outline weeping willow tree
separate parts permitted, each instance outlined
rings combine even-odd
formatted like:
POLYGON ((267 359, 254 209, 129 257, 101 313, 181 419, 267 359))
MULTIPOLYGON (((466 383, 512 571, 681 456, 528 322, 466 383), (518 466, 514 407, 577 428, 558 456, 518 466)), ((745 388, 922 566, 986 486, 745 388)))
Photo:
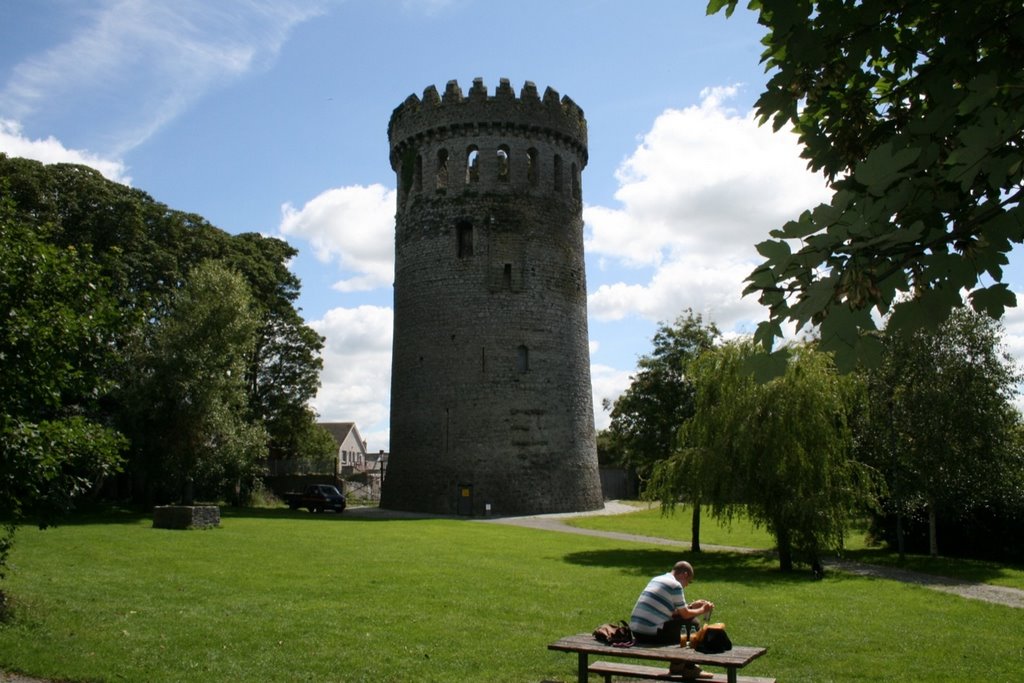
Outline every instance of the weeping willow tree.
POLYGON ((766 383, 757 382, 748 369, 756 348, 749 342, 732 342, 703 353, 690 364, 686 372, 696 388, 696 410, 680 430, 678 451, 655 468, 651 488, 667 507, 683 496, 699 496, 714 518, 729 519, 740 512, 770 532, 777 544, 781 570, 790 571, 798 561, 818 568, 820 555, 828 549, 840 547, 853 514, 874 501, 872 471, 852 458, 852 435, 847 421, 859 398, 860 386, 854 376, 838 374, 830 356, 807 345, 794 346, 784 374, 766 383))

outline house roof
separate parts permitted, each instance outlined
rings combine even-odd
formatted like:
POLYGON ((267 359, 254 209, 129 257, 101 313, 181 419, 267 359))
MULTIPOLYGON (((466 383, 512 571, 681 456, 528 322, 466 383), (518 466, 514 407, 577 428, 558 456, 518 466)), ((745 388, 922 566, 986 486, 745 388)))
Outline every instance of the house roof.
POLYGON ((354 422, 322 422, 318 425, 328 430, 336 441, 339 447, 343 444, 350 434, 353 436, 359 447, 365 457, 365 446, 363 440, 356 427, 354 422))

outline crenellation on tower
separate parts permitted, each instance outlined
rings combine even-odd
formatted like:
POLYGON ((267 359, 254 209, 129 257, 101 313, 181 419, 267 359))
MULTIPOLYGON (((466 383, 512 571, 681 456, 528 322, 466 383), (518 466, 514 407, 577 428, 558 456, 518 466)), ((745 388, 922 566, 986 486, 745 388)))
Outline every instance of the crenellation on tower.
POLYGON ((445 103, 455 103, 463 101, 463 96, 461 88, 456 80, 450 80, 446 85, 445 92, 442 101, 445 103))
POLYGON ((515 93, 511 86, 510 80, 506 78, 500 78, 499 85, 496 90, 495 97, 500 100, 515 100, 515 93))
POLYGON ((508 79, 502 79, 492 96, 478 77, 464 96, 456 80, 447 82, 443 96, 432 85, 394 110, 388 129, 392 163, 399 185, 395 240, 394 324, 390 461, 381 506, 438 513, 515 514, 591 510, 602 506, 597 464, 589 364, 580 175, 587 162, 586 122, 581 108, 549 87, 540 98, 534 83, 527 81, 517 98, 508 79))
POLYGON ((550 139, 557 144, 566 147, 572 155, 578 157, 578 168, 582 170, 587 160, 587 130, 583 110, 568 97, 562 97, 550 86, 545 89, 543 99, 538 98, 536 85, 528 81, 523 87, 520 97, 516 98, 508 79, 503 79, 492 97, 480 77, 473 81, 469 97, 464 97, 458 82, 454 80, 447 82, 443 96, 438 96, 435 85, 424 89, 422 100, 412 94, 393 112, 388 128, 389 138, 392 142, 392 166, 406 150, 422 141, 447 136, 450 130, 467 131, 466 136, 474 136, 476 130, 491 130, 502 126, 518 137, 525 136, 550 139))
MULTIPOLYGON (((431 85, 424 90, 422 102, 423 106, 438 106, 441 102, 441 98, 435 86, 431 85)), ((409 97, 414 99, 417 105, 421 104, 419 100, 414 94, 409 97)))

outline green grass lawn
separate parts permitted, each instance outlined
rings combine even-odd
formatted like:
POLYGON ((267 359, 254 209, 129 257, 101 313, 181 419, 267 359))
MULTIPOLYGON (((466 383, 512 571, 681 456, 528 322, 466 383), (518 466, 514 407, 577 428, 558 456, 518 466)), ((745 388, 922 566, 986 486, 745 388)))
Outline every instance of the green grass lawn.
MULTIPOLYGON (((866 527, 862 526, 851 530, 846 539, 842 558, 969 581, 1007 586, 1024 590, 1024 568, 982 561, 909 555, 901 562, 897 554, 887 548, 869 547, 866 540, 866 527)), ((691 536, 691 507, 682 505, 663 513, 658 504, 636 503, 638 512, 620 515, 582 517, 566 520, 571 525, 586 528, 622 532, 676 540, 682 543, 689 543, 691 536)), ((701 519, 701 546, 719 545, 769 550, 774 547, 774 539, 762 528, 757 528, 745 517, 737 517, 729 524, 715 520, 705 511, 701 519)))
MULTIPOLYGON (((603 622, 628 617, 633 601, 650 576, 664 571, 686 554, 665 547, 464 520, 372 520, 280 510, 224 510, 221 528, 200 532, 151 529, 151 518, 117 513, 42 531, 25 527, 18 532, 6 589, 15 601, 14 620, 0 626, 0 669, 77 682, 243 681, 574 681, 576 656, 546 650, 546 645, 563 635, 590 630, 603 622)), ((1022 672, 1021 611, 962 599, 895 582, 831 573, 822 581, 778 573, 774 561, 755 555, 704 553, 691 559, 699 572, 687 598, 712 598, 735 643, 768 646, 769 652, 745 671, 786 681, 951 681, 982 676, 987 680, 1015 681, 1022 672)))
MULTIPOLYGON (((691 538, 692 507, 688 505, 680 505, 664 512, 657 503, 633 502, 638 511, 629 514, 571 518, 568 523, 579 527, 623 532, 676 540, 688 543, 691 538)), ((769 550, 774 547, 774 539, 762 528, 756 527, 750 520, 743 516, 736 517, 730 522, 715 520, 705 508, 701 518, 701 545, 716 545, 769 550)), ((866 547, 864 528, 852 530, 846 540, 846 548, 851 549, 862 549, 866 547)))

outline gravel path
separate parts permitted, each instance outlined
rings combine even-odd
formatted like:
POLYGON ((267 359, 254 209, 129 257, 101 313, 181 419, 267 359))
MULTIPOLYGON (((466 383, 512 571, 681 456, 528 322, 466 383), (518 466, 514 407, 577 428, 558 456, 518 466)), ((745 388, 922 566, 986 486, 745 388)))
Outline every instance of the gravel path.
POLYGON ((935 590, 956 595, 961 597, 1024 609, 1024 590, 1009 587, 969 582, 953 578, 923 574, 895 568, 837 560, 825 564, 844 572, 893 580, 920 585, 935 590))
POLYGON ((23 676, 19 674, 15 674, 0 672, 0 683, 57 683, 57 682, 23 676))

